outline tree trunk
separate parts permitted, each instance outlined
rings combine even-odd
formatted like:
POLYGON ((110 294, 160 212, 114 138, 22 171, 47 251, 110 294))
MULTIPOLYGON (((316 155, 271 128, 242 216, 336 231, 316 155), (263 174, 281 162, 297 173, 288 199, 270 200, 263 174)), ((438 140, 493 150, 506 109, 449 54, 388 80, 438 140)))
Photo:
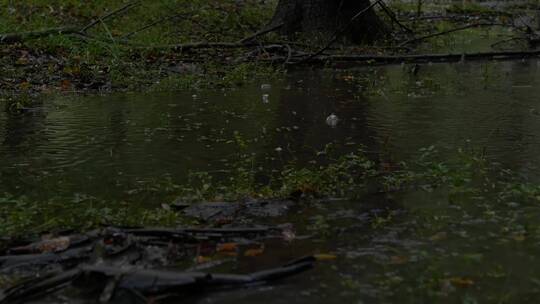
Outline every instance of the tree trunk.
POLYGON ((373 9, 369 9, 353 22, 349 25, 352 18, 370 5, 370 0, 279 0, 274 16, 270 24, 272 26, 283 24, 280 30, 281 34, 290 35, 299 32, 329 36, 346 27, 349 29, 341 36, 355 43, 372 42, 386 32, 385 26, 375 13, 373 9))

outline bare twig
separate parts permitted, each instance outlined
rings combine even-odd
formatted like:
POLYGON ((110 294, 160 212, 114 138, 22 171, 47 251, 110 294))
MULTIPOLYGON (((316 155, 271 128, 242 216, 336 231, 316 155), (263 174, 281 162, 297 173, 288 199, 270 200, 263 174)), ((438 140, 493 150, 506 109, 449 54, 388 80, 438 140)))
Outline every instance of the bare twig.
POLYGON ((407 32, 411 34, 415 33, 409 28, 400 22, 397 18, 394 12, 383 2, 379 2, 378 4, 382 9, 389 17, 393 22, 394 22, 401 28, 407 32))
POLYGON ((53 28, 42 30, 25 32, 17 33, 12 33, 0 34, 0 43, 12 43, 21 42, 28 39, 33 39, 37 38, 46 37, 52 35, 71 34, 79 32, 79 28, 71 27, 61 27, 59 28, 53 28))
POLYGON ((178 17, 183 15, 181 14, 177 14, 175 15, 161 18, 142 27, 129 33, 122 36, 121 39, 125 39, 129 38, 134 35, 146 30, 157 25, 161 23, 163 23, 178 17))
POLYGON ((238 41, 238 43, 245 43, 250 41, 260 36, 264 35, 268 33, 276 30, 280 28, 285 24, 283 23, 281 23, 274 26, 264 29, 253 34, 238 41))
POLYGON ((54 35, 59 35, 74 34, 85 35, 86 31, 98 24, 113 16, 125 11, 134 6, 138 4, 141 0, 137 1, 131 2, 118 9, 114 10, 107 14, 93 21, 87 25, 82 28, 70 26, 68 27, 51 28, 42 30, 32 31, 17 33, 12 33, 0 34, 0 43, 12 43, 21 42, 25 40, 40 38, 49 36, 54 35))
POLYGON ((455 28, 448 30, 430 34, 420 37, 405 41, 399 45, 400 47, 408 44, 417 42, 431 38, 448 34, 459 31, 465 30, 471 28, 489 26, 506 26, 506 24, 496 23, 474 23, 476 24, 471 24, 456 28, 455 28))
POLYGON ((80 32, 84 33, 89 30, 89 29, 113 16, 123 12, 139 4, 140 0, 136 1, 134 1, 129 3, 98 18, 94 20, 80 30, 80 32))
POLYGON ((256 46, 259 44, 251 42, 249 43, 245 43, 223 42, 194 42, 196 43, 174 44, 163 45, 147 46, 140 46, 136 48, 143 49, 170 49, 180 51, 185 51, 195 49, 225 49, 246 48, 256 46))

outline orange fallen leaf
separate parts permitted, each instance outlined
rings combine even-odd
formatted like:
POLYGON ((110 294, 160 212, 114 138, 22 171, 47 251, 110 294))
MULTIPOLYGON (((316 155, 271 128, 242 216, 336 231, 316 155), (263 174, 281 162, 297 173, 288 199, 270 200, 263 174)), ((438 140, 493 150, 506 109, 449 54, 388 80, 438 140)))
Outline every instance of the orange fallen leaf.
POLYGON ((65 91, 70 90, 71 88, 71 82, 68 80, 62 80, 61 83, 61 89, 65 91))
POLYGON ((336 255, 328 254, 315 254, 314 256, 316 260, 321 261, 331 260, 335 260, 337 257, 336 255))
POLYGON ((261 255, 264 253, 264 246, 259 247, 261 248, 257 248, 249 249, 244 252, 244 256, 249 257, 253 257, 261 255))
POLYGON ((25 82, 21 82, 19 85, 20 89, 22 90, 26 90, 30 87, 30 83, 27 81, 23 81, 25 82))
POLYGON ((238 248, 238 244, 236 243, 220 243, 222 244, 217 244, 216 249, 217 252, 227 252, 236 251, 238 248))
POLYGON ((202 256, 200 255, 196 257, 196 261, 199 265, 200 264, 206 263, 212 261, 212 258, 210 257, 202 256))
POLYGON ((406 256, 391 256, 390 259, 390 264, 398 265, 405 264, 409 261, 409 258, 406 256))

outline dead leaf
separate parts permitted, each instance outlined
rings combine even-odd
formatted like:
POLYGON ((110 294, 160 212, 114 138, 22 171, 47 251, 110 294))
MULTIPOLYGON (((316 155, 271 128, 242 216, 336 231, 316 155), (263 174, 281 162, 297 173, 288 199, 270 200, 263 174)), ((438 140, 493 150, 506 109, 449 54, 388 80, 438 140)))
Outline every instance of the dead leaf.
POLYGON ((61 86, 61 90, 66 91, 70 90, 71 88, 71 81, 67 80, 62 80, 60 86, 61 86))
POLYGON ((255 248, 249 249, 244 252, 244 256, 249 257, 253 257, 261 255, 264 253, 264 245, 262 245, 258 248, 255 248))
POLYGON ((19 85, 20 89, 22 90, 26 90, 30 88, 30 83, 28 81, 24 81, 25 82, 21 82, 19 85))
POLYGON ((45 241, 38 246, 39 250, 44 253, 49 252, 55 252, 62 251, 67 249, 71 243, 71 241, 69 237, 65 236, 66 237, 61 237, 45 241))
POLYGON ((454 286, 459 287, 466 288, 471 286, 474 285, 474 281, 473 280, 469 278, 459 277, 454 277, 449 279, 449 280, 454 286))
POLYGON ((237 250, 238 248, 238 244, 236 243, 220 243, 222 244, 217 244, 216 249, 217 252, 232 252, 237 250))
POLYGON ((438 241, 445 240, 447 237, 447 233, 443 231, 441 232, 439 232, 429 238, 432 241, 438 241))
POLYGON ((315 254, 314 256, 316 260, 321 261, 333 260, 337 259, 337 256, 332 254, 315 254))
POLYGON ((513 235, 512 238, 513 239, 516 241, 521 242, 525 240, 526 238, 526 236, 522 234, 515 234, 517 235, 513 235))
POLYGON ((405 264, 409 262, 409 258, 406 256, 391 256, 390 259, 390 264, 399 265, 405 264))
POLYGON ((210 257, 198 255, 196 258, 196 262, 199 264, 207 263, 208 262, 212 261, 212 258, 210 257))

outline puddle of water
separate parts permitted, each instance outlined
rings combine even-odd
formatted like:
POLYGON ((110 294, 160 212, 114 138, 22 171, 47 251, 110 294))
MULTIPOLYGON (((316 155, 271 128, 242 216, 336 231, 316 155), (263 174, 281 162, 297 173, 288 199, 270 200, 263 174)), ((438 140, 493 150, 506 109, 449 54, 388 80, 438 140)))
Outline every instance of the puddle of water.
MULTIPOLYGON (((415 75, 408 65, 340 71, 315 71, 291 73, 283 80, 268 85, 259 84, 232 91, 207 91, 192 93, 96 96, 79 98, 57 97, 39 104, 20 117, 0 113, 0 192, 23 194, 36 199, 64 196, 87 195, 114 201, 137 198, 129 195, 130 190, 152 186, 155 181, 185 182, 190 170, 207 170, 226 173, 240 146, 245 146, 242 152, 255 153, 255 165, 269 169, 279 167, 288 161, 307 162, 313 154, 331 143, 340 151, 349 151, 360 143, 378 159, 396 162, 416 156, 419 148, 436 145, 447 159, 453 158, 457 147, 484 147, 488 158, 516 170, 531 180, 537 180, 540 172, 537 167, 540 149, 540 73, 537 60, 525 61, 422 65, 415 75), (329 126, 327 120, 332 113, 338 118, 336 126, 329 126)), ((273 244, 263 257, 242 259, 233 268, 240 272, 274 266, 297 256, 316 252, 337 254, 338 260, 323 263, 310 273, 287 280, 284 284, 215 294, 199 301, 211 303, 254 302, 289 303, 398 302, 402 303, 443 302, 520 302, 538 299, 540 290, 536 257, 540 244, 534 229, 538 206, 488 206, 469 200, 455 204, 443 190, 429 193, 419 192, 374 197, 362 202, 335 202, 312 204, 282 221, 295 223, 298 234, 318 233, 315 237, 286 244, 273 244), (529 231, 521 240, 519 229, 529 231), (326 228, 329 234, 319 235, 326 228)), ((157 193, 151 197, 144 197, 144 203, 163 202, 164 196, 157 193)))

